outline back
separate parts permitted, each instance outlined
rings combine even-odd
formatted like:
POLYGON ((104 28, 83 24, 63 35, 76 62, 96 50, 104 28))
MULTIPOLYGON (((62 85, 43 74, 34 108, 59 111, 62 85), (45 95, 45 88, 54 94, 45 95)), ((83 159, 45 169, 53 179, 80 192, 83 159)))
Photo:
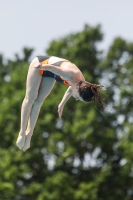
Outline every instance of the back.
POLYGON ((57 57, 55 56, 51 56, 48 60, 48 64, 52 64, 57 62, 60 61, 66 61, 66 59, 57 57))

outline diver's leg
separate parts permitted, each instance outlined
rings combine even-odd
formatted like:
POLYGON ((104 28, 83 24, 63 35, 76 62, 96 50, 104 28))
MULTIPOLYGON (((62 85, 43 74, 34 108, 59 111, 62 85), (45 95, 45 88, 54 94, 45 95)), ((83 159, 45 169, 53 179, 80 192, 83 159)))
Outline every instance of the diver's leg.
POLYGON ((35 126, 39 113, 41 107, 43 103, 43 102, 47 96, 48 96, 52 89, 55 83, 55 80, 53 78, 43 77, 41 82, 38 95, 33 105, 32 110, 29 117, 28 126, 26 132, 26 139, 25 144, 23 148, 24 151, 28 149, 30 146, 30 142, 33 132, 35 126))
POLYGON ((19 135, 16 143, 19 148, 22 149, 24 145, 25 141, 25 130, 27 125, 28 119, 32 109, 32 107, 38 95, 38 92, 42 78, 42 77, 39 72, 39 71, 33 67, 39 65, 39 62, 37 57, 35 58, 34 58, 29 67, 27 78, 26 89, 26 94, 22 104, 21 111, 21 122, 19 135))

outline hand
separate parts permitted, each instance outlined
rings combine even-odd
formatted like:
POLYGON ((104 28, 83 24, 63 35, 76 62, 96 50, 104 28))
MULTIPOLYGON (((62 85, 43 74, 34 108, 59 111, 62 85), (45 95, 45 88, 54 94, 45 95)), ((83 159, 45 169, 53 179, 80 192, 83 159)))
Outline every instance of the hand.
POLYGON ((61 119, 64 106, 64 105, 60 103, 58 107, 58 115, 60 119, 61 119))
POLYGON ((36 66, 33 67, 36 68, 40 69, 42 65, 40 64, 36 66))

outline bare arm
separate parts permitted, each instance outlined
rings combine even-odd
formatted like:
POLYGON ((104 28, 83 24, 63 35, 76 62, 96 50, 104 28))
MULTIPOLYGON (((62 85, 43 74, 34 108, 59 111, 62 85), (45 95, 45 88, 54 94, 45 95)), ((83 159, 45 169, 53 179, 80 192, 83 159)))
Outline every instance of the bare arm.
POLYGON ((61 118, 63 110, 65 104, 72 95, 72 87, 70 86, 65 93, 58 107, 58 112, 59 118, 61 118))
POLYGON ((72 70, 69 68, 65 68, 59 67, 49 64, 44 64, 40 65, 34 68, 40 69, 38 70, 42 69, 40 70, 45 70, 50 71, 55 74, 66 78, 66 79, 70 79, 71 75, 72 77, 73 70, 72 70))

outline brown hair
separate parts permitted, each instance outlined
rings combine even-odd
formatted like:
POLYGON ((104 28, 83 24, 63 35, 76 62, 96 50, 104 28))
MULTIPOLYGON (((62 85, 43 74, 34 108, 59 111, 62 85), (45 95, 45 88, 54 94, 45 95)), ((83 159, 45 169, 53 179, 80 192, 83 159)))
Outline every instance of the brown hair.
POLYGON ((105 106, 103 102, 99 91, 98 90, 99 88, 100 90, 103 86, 99 84, 92 84, 88 82, 84 81, 79 81, 78 85, 79 87, 78 92, 79 90, 79 94, 85 102, 88 102, 97 100, 102 107, 104 108, 105 106))

